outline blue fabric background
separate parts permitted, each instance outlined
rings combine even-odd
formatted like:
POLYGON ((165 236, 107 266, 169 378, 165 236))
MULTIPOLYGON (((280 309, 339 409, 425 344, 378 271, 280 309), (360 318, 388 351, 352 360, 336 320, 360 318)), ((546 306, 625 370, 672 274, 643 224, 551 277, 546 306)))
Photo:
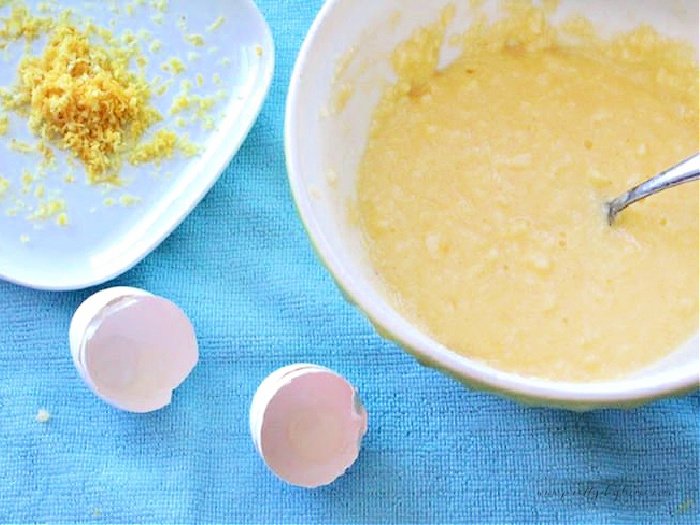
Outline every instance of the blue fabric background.
POLYGON ((278 65, 271 93, 258 122, 236 158, 204 201, 172 236, 136 268, 114 282, 145 288, 176 301, 191 315, 201 342, 201 361, 168 408, 149 415, 122 414, 101 402, 80 382, 71 362, 67 341, 68 322, 77 304, 95 290, 72 293, 45 293, 0 283, 0 522, 277 523, 503 523, 700 523, 698 394, 629 411, 601 411, 581 414, 521 407, 512 402, 468 390, 436 372, 421 367, 397 347, 380 339, 360 314, 346 304, 313 253, 293 207, 286 179, 283 148, 283 112, 287 83, 298 48, 321 2, 260 0, 276 40, 278 65), (264 468, 247 433, 247 408, 260 379, 277 367, 299 361, 315 362, 337 369, 358 386, 370 414, 370 428, 359 460, 345 476, 332 485, 312 492, 283 485, 264 468), (33 419, 41 406, 51 411, 51 420, 42 426, 33 419))

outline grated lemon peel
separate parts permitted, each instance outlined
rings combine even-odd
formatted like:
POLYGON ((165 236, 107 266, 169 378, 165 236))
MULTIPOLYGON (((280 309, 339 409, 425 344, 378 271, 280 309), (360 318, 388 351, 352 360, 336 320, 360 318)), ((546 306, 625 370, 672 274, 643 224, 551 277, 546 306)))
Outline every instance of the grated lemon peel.
POLYGON ((144 79, 128 70, 128 55, 117 49, 104 47, 90 42, 87 34, 73 26, 60 24, 53 29, 43 54, 37 57, 26 57, 21 61, 18 71, 19 81, 13 97, 5 103, 8 108, 28 117, 29 127, 38 136, 68 150, 84 164, 90 183, 117 182, 120 163, 120 153, 137 142, 151 125, 161 120, 162 116, 149 104, 150 88, 144 79))
MULTIPOLYGON (((4 209, 7 216, 23 215, 31 222, 53 221, 59 226, 68 226, 67 204, 60 191, 50 187, 47 170, 56 170, 56 151, 67 151, 68 174, 54 174, 64 184, 77 182, 71 168, 80 164, 84 167, 88 184, 106 187, 122 187, 126 182, 118 176, 125 162, 135 166, 152 163, 160 167, 161 161, 177 154, 188 157, 200 154, 200 146, 190 141, 188 134, 179 134, 156 125, 165 119, 154 106, 155 98, 164 95, 174 80, 155 78, 149 82, 144 76, 148 62, 143 52, 158 53, 162 46, 147 30, 116 32, 113 21, 104 27, 94 24, 92 19, 50 3, 37 3, 35 14, 20 0, 0 0, 0 7, 10 6, 10 13, 0 17, 0 49, 7 59, 10 43, 24 42, 24 56, 20 60, 14 85, 0 88, 0 137, 8 134, 11 113, 24 118, 37 140, 34 144, 11 138, 6 143, 7 149, 24 154, 38 154, 41 158, 31 173, 25 170, 16 184, 0 176, 0 195, 10 207, 4 209), (38 49, 30 45, 41 38, 46 40, 45 46, 38 49)), ((173 116, 173 126, 186 127, 200 120, 202 129, 214 129, 214 118, 207 114, 222 97, 221 92, 209 97, 190 94, 193 81, 200 89, 205 83, 203 74, 199 73, 171 99, 170 116, 183 110, 189 117, 173 116)), ((167 0, 134 0, 126 6, 126 13, 146 4, 161 15, 169 8, 167 0)), ((185 72, 185 63, 175 56, 162 63, 161 69, 175 76, 185 72)), ((103 205, 134 206, 140 202, 140 197, 126 195, 119 199, 104 198, 103 205)), ((192 46, 202 47, 205 43, 202 33, 186 33, 184 17, 180 17, 183 36, 192 46)), ((220 16, 205 31, 215 31, 225 22, 220 16)), ((200 57, 192 50, 187 55, 189 62, 200 57)), ((111 2, 109 10, 120 10, 116 2, 111 2)), ((221 84, 221 75, 215 73, 216 85, 221 84)))

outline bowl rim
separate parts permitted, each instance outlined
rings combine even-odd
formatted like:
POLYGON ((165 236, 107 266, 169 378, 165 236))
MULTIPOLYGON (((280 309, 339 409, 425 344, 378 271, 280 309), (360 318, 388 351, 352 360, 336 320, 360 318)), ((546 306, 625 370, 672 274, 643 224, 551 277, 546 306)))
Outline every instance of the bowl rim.
POLYGON ((301 161, 297 145, 304 134, 298 133, 299 103, 306 64, 313 49, 320 30, 334 11, 345 0, 327 0, 318 13, 302 44, 291 75, 285 108, 284 141, 288 180, 297 212, 317 255, 347 299, 367 317, 381 336, 396 343, 423 364, 433 367, 475 387, 529 402, 542 403, 550 406, 596 408, 636 405, 660 398, 686 393, 700 387, 700 370, 696 367, 678 366, 646 378, 629 378, 586 383, 547 380, 499 370, 477 360, 457 354, 419 330, 393 308, 376 303, 367 292, 368 284, 351 277, 348 268, 333 250, 313 210, 311 197, 304 189, 301 161))

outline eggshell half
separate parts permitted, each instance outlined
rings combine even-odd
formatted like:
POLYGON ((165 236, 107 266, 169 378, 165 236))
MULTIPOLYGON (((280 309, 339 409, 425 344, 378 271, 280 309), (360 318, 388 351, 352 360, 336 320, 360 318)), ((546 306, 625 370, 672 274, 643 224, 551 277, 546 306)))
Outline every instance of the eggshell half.
POLYGON ((299 364, 285 367, 268 376, 259 387, 251 405, 250 418, 251 433, 257 449, 268 467, 281 479, 293 485, 311 488, 329 484, 343 474, 357 460, 361 440, 367 430, 367 414, 360 401, 355 388, 336 372, 316 365, 299 364))
POLYGON ((170 403, 173 389, 184 381, 198 361, 198 347, 193 327, 184 312, 169 300, 152 295, 142 290, 125 287, 106 289, 87 299, 74 314, 70 330, 71 351, 75 365, 83 379, 96 395, 117 408, 133 412, 148 412, 162 408, 170 403))

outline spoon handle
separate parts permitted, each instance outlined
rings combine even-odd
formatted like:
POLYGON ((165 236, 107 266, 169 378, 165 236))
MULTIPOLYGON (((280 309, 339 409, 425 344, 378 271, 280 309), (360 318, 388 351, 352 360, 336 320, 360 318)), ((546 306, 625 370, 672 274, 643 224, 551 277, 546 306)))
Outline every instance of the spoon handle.
POLYGON ((684 183, 700 179, 700 155, 696 154, 663 172, 634 187, 611 201, 607 203, 607 213, 608 223, 612 225, 617 214, 631 204, 665 189, 684 183))

